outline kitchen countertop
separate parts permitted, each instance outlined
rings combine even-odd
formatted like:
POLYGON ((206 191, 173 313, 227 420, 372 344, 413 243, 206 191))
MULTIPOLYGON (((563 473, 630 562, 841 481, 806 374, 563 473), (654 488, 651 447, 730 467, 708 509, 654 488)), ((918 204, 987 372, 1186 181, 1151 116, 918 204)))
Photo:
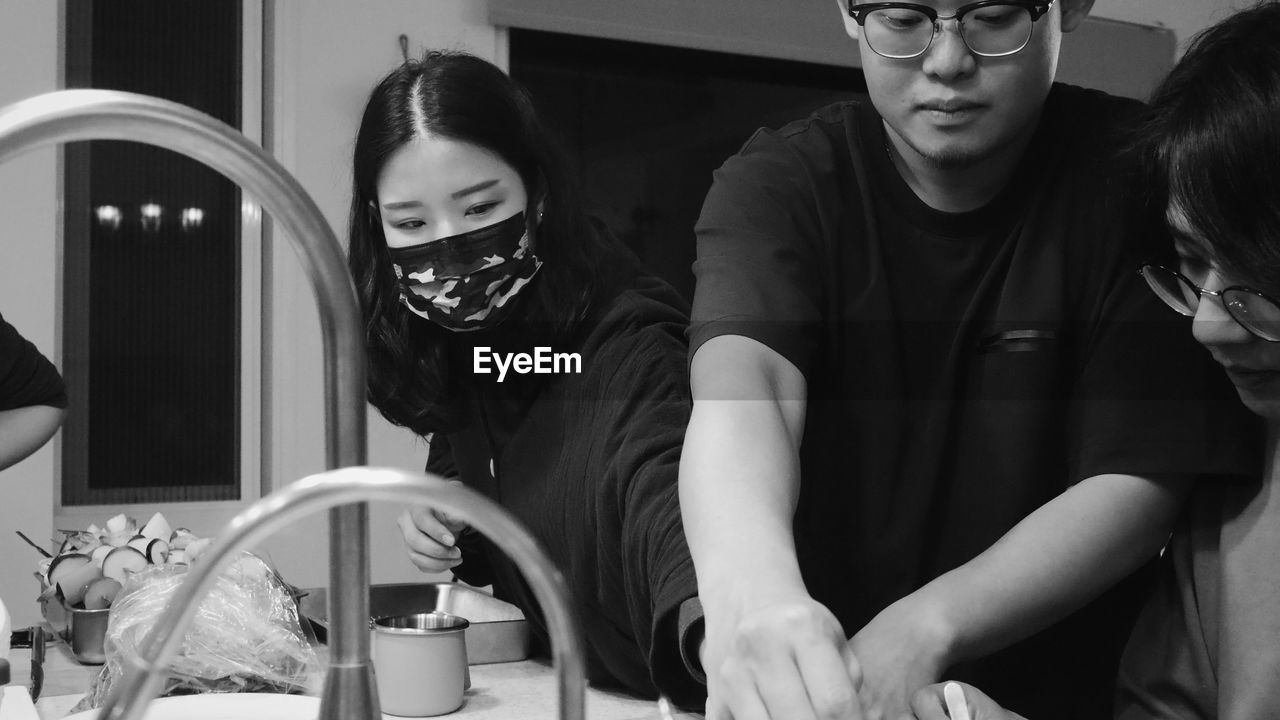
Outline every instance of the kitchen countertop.
MULTIPOLYGON (((549 663, 538 660, 524 660, 517 662, 474 665, 470 668, 471 684, 463 708, 446 717, 464 717, 470 720, 521 720, 525 718, 554 718, 557 707, 555 673, 549 663)), ((59 720, 65 717, 81 698, 102 666, 83 666, 75 660, 66 644, 56 638, 48 641, 44 666, 45 677, 42 693, 35 706, 42 720, 59 720)), ((659 716, 656 703, 617 693, 587 689, 586 716, 592 720, 657 720, 659 716)), ((30 649, 14 649, 11 653, 11 685, 26 685, 30 669, 30 649)), ((677 720, 697 720, 701 715, 676 713, 677 720)))

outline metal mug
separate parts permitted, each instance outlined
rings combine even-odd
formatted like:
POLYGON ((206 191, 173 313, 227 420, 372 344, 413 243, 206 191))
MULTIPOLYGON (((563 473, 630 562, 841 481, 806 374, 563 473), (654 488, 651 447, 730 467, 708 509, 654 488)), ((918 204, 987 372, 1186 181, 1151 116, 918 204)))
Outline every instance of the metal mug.
POLYGON ((372 622, 372 653, 376 683, 382 711, 388 714, 409 717, 425 717, 450 713, 461 707, 469 679, 465 640, 465 631, 470 622, 460 617, 439 611, 374 618, 372 622))

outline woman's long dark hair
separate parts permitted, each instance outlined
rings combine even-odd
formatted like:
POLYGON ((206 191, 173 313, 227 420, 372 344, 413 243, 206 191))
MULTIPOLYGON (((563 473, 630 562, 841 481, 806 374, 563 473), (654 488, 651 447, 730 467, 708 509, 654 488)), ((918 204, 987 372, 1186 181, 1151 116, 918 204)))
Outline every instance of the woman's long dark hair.
POLYGON ((1280 3, 1268 0, 1236 14, 1200 34, 1152 97, 1150 115, 1138 134, 1139 176, 1145 202, 1140 206, 1149 221, 1163 216, 1170 203, 1179 210, 1197 233, 1198 250, 1215 260, 1233 279, 1272 293, 1280 291, 1280 197, 1276 191, 1280 178, 1280 3))
POLYGON ((376 207, 378 174, 393 153, 423 132, 472 144, 496 153, 518 173, 528 193, 527 217, 534 218, 541 202, 542 217, 534 232, 535 252, 544 265, 521 297, 516 316, 503 322, 535 329, 541 343, 551 345, 568 337, 596 297, 602 233, 583 211, 576 186, 553 139, 539 121, 528 93, 493 64, 460 52, 431 52, 419 60, 408 61, 384 77, 371 93, 363 113, 354 148, 353 187, 349 223, 349 261, 365 321, 369 400, 390 421, 423 435, 454 429, 457 420, 451 399, 458 378, 451 377, 448 349, 454 334, 403 309, 376 207))

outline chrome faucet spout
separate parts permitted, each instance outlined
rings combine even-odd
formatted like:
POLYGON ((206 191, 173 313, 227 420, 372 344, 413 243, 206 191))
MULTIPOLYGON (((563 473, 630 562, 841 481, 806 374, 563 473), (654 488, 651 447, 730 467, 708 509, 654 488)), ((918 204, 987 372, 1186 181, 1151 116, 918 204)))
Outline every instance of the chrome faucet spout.
MULTIPOLYGON (((302 479, 262 499, 236 516, 186 578, 145 640, 136 665, 112 692, 98 720, 135 720, 159 689, 169 660, 180 646, 198 601, 239 550, 257 544, 277 530, 316 510, 359 501, 415 501, 434 506, 462 519, 491 540, 519 565, 545 616, 552 641, 553 662, 558 675, 559 717, 563 720, 584 720, 585 670, 579 635, 563 577, 527 530, 504 509, 474 491, 431 475, 382 468, 350 467, 317 474, 302 479)), ((362 631, 368 633, 368 616, 361 620, 362 631)))

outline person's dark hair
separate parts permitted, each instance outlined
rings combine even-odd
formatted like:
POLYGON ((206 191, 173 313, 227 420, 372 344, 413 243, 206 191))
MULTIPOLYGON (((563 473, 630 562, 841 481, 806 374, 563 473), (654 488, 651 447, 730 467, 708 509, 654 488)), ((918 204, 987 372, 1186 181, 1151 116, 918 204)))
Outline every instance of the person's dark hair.
POLYGON ((1233 279, 1271 293, 1280 292, 1280 198, 1275 189, 1280 183, 1280 41, 1280 2, 1269 0, 1237 13, 1200 34, 1154 94, 1147 122, 1139 129, 1140 185, 1145 187, 1143 206, 1148 217, 1162 216, 1170 203, 1179 209, 1205 245, 1197 249, 1215 260, 1233 279))
POLYGON ((501 325, 535 328, 541 344, 552 345, 568 336, 587 312, 596 294, 601 233, 582 209, 577 188, 552 137, 540 123, 528 93, 498 68, 475 56, 458 52, 430 52, 419 60, 410 60, 386 75, 371 92, 363 113, 354 148, 352 197, 349 221, 348 259, 365 321, 369 400, 390 421, 422 434, 451 430, 457 416, 450 406, 449 344, 457 341, 451 332, 411 313, 399 303, 399 292, 376 208, 378 175, 392 154, 423 132, 476 145, 498 155, 518 172, 529 196, 526 216, 534 223, 540 206, 543 215, 532 236, 542 267, 521 297, 516 314, 501 325))

